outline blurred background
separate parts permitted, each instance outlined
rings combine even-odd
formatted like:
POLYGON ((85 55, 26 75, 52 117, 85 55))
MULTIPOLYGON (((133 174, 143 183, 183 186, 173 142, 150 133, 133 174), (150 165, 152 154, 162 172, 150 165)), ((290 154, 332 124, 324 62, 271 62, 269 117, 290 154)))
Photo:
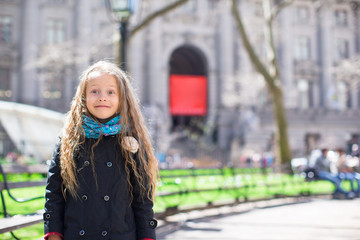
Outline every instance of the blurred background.
POLYGON ((60 132, 64 115, 68 110, 82 71, 90 64, 103 59, 116 62, 128 72, 137 91, 153 140, 154 146, 162 168, 245 166, 279 163, 288 163, 294 158, 307 158, 313 150, 321 148, 344 149, 346 153, 356 155, 360 131, 359 53, 360 49, 360 1, 316 0, 296 0, 289 4, 281 4, 286 1, 269 1, 269 7, 261 0, 144 0, 126 1, 86 0, 0 0, 0 155, 4 161, 44 162, 50 158, 53 147, 60 132), (278 144, 284 136, 291 154, 280 148, 285 144, 278 144), (285 121, 279 121, 278 112, 282 108, 285 112, 285 121), (278 98, 283 100, 281 108, 272 107, 278 98), (234 6, 237 10, 243 25, 237 21, 234 6), (254 60, 249 53, 255 54, 261 65, 254 60), (246 36, 241 35, 241 26, 245 27, 246 36), (288 132, 284 135, 280 134, 282 128, 288 132), (274 91, 274 86, 279 87, 280 91, 274 91), (269 81, 270 74, 274 82, 269 81))
MULTIPOLYGON (((138 95, 160 165, 157 195, 154 204, 154 210, 159 223, 159 236, 167 236, 167 225, 173 223, 177 230, 182 223, 191 235, 188 239, 193 239, 196 228, 200 237, 207 238, 203 233, 215 234, 186 220, 184 214, 209 209, 234 206, 256 209, 309 201, 314 197, 352 199, 350 195, 336 196, 337 183, 350 193, 360 196, 359 152, 360 134, 360 0, 0 0, 0 193, 2 201, 0 239, 39 239, 43 237, 42 211, 44 204, 44 188, 50 159, 81 74, 88 66, 99 60, 106 60, 116 63, 131 76, 131 81, 138 95), (312 168, 319 159, 329 160, 329 171, 336 177, 336 181, 322 180, 312 168), (19 215, 30 215, 35 219, 27 222, 30 227, 20 226, 19 215), (14 226, 4 230, 5 221, 16 215, 14 226), (320 154, 325 147, 328 151, 326 157, 320 154)), ((294 207, 285 214, 279 229, 287 229, 291 221, 285 217, 298 218, 303 224, 291 222, 296 226, 288 239, 305 232, 300 227, 322 230, 324 235, 316 233, 311 236, 334 238, 333 228, 339 229, 339 240, 351 234, 358 240, 357 208, 359 198, 352 201, 333 200, 304 210, 303 205, 294 213, 294 207), (328 213, 337 210, 342 212, 330 218, 328 213), (321 205, 325 214, 318 214, 321 205), (302 215, 314 212, 314 216, 302 215), (317 222, 309 224, 312 219, 317 222)), ((277 230, 274 224, 280 210, 276 214, 270 213, 269 217, 255 217, 254 224, 260 227, 253 232, 259 240, 258 233, 264 233, 263 239, 272 238, 265 229, 277 230), (259 219, 268 219, 269 223, 259 224, 259 219)), ((239 233, 239 220, 231 220, 224 229, 233 226, 232 238, 239 233)), ((206 217, 206 212, 197 212, 197 217, 206 217)), ((208 229, 219 229, 218 223, 208 229)), ((225 232, 219 230, 220 239, 225 232)))

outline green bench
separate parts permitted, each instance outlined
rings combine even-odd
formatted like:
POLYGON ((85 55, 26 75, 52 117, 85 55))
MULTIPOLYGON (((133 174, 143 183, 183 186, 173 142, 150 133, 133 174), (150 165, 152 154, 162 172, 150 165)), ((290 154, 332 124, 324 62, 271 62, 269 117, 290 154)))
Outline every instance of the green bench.
POLYGON ((32 201, 39 199, 44 198, 44 195, 40 196, 30 197, 26 199, 20 199, 13 196, 11 192, 13 189, 22 188, 26 188, 42 186, 46 186, 46 178, 36 181, 31 181, 11 182, 7 181, 7 175, 10 174, 24 174, 22 173, 31 174, 36 173, 46 175, 48 170, 48 165, 30 165, 26 166, 18 165, 0 165, 0 174, 2 178, 0 182, 0 193, 2 205, 2 212, 3 216, 0 220, 0 234, 8 232, 11 232, 15 239, 18 239, 13 235, 12 231, 42 222, 44 217, 42 217, 43 211, 39 211, 31 214, 23 215, 13 215, 9 214, 7 209, 6 200, 15 201, 17 205, 21 208, 21 203, 32 201), (10 197, 5 200, 5 194, 6 194, 10 197))

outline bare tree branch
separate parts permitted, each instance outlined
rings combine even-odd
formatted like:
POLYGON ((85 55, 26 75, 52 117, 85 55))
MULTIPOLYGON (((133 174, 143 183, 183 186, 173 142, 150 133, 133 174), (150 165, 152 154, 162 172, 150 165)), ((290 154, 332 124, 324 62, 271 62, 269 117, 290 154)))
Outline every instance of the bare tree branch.
POLYGON ((274 15, 271 8, 271 0, 263 0, 263 9, 265 20, 266 27, 264 28, 266 44, 268 61, 270 62, 269 68, 269 72, 273 79, 273 83, 276 84, 280 84, 280 79, 277 59, 276 54, 275 44, 274 41, 272 23, 274 19, 274 15))
POLYGON ((273 21, 281 11, 283 9, 290 5, 295 1, 293 0, 285 0, 283 1, 279 2, 281 3, 276 4, 272 10, 271 19, 271 21, 273 21))
POLYGON ((255 52, 247 36, 240 12, 237 7, 237 2, 236 0, 232 0, 232 12, 235 18, 239 30, 240 36, 246 49, 251 60, 258 71, 263 75, 266 82, 271 85, 273 84, 272 79, 272 77, 267 70, 265 66, 260 60, 260 59, 255 52))
POLYGON ((155 19, 160 16, 165 14, 182 5, 189 1, 190 0, 179 0, 171 4, 170 4, 159 10, 155 12, 150 15, 145 19, 138 25, 133 28, 130 32, 128 37, 129 39, 135 35, 136 33, 149 24, 155 19))

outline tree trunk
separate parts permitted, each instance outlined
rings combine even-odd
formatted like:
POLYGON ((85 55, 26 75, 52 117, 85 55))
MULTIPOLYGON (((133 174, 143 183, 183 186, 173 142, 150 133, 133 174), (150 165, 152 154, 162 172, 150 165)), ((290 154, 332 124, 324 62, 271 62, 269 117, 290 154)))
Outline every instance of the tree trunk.
MULTIPOLYGON (((252 63, 258 72, 263 76, 272 97, 273 111, 276 131, 275 136, 276 142, 275 142, 277 162, 282 165, 286 165, 286 169, 281 169, 287 172, 291 172, 291 152, 288 139, 286 114, 283 101, 283 97, 280 78, 279 77, 278 64, 276 60, 276 54, 272 32, 272 22, 274 15, 271 14, 270 1, 264 1, 263 3, 265 8, 266 26, 266 35, 268 46, 268 64, 264 64, 256 53, 250 42, 243 23, 241 13, 238 9, 237 2, 236 0, 232 0, 232 10, 242 41, 252 63)), ((280 9, 277 9, 275 15, 277 14, 280 9)), ((288 4, 293 1, 287 1, 288 4)), ((285 7, 285 4, 281 5, 285 7)))
POLYGON ((271 94, 273 106, 273 113, 276 126, 276 134, 275 134, 277 158, 279 158, 278 163, 286 167, 285 172, 292 172, 290 164, 292 156, 289 144, 287 129, 287 125, 286 112, 284 106, 283 99, 283 95, 281 87, 275 86, 274 85, 269 88, 271 94))

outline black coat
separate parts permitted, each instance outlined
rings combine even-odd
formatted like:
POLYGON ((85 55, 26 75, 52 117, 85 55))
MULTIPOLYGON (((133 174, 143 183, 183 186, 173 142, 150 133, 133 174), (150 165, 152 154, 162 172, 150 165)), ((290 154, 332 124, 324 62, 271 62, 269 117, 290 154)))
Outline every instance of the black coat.
POLYGON ((135 180, 131 177, 131 181, 134 188, 132 202, 128 183, 127 183, 123 157, 115 136, 103 137, 98 146, 94 148, 94 158, 98 187, 96 187, 95 180, 90 162, 90 147, 97 140, 93 139, 87 139, 81 146, 76 158, 79 184, 78 194, 80 199, 75 199, 67 192, 65 201, 61 190, 62 180, 60 173, 59 155, 60 143, 56 146, 49 169, 48 180, 46 188, 46 198, 44 218, 45 226, 45 234, 51 232, 58 232, 64 235, 65 240, 83 239, 90 240, 108 239, 115 240, 132 240, 146 238, 151 238, 155 239, 155 229, 157 222, 153 218, 153 202, 145 198, 143 201, 139 196, 139 189, 136 184, 135 180))

